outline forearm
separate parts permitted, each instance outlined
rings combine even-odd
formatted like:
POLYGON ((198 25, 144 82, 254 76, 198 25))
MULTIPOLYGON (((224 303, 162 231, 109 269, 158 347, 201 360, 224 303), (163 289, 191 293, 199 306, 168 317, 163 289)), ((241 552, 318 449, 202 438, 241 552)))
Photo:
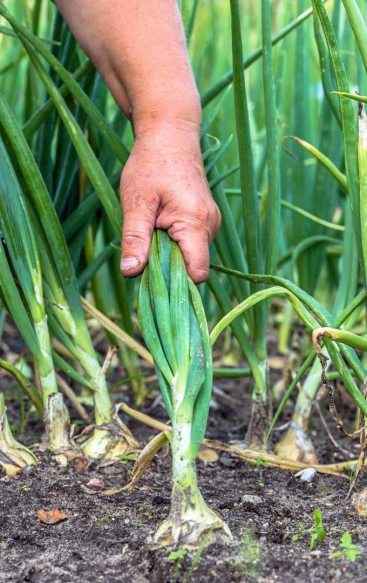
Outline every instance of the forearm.
POLYGON ((209 244, 220 227, 220 215, 211 197, 201 156, 200 145, 200 128, 201 114, 200 101, 187 54, 184 33, 176 0, 55 0, 80 44, 102 75, 119 106, 132 119, 136 138, 129 158, 123 169, 120 188, 124 219, 123 224, 121 271, 126 277, 139 275, 148 261, 151 239, 154 229, 164 229, 180 246, 189 275, 197 284, 205 280, 209 269, 209 244))
POLYGON ((200 123, 200 104, 186 50, 184 34, 176 0, 55 0, 80 44, 91 59, 104 78, 118 104, 132 120, 137 134, 148 131, 158 125, 167 123, 199 130, 200 123))

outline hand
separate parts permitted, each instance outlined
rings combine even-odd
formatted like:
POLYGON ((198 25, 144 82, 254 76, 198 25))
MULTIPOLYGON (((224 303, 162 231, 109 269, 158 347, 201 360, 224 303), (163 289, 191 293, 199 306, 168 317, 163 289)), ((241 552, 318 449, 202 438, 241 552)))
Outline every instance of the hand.
POLYGON ((124 217, 123 229, 121 270, 124 276, 135 276, 141 273, 148 261, 151 238, 155 228, 166 230, 172 239, 178 243, 183 254, 188 274, 195 283, 201 283, 208 277, 209 267, 209 245, 220 227, 220 213, 212 198, 205 175, 200 150, 198 130, 185 122, 178 127, 168 123, 163 126, 156 127, 152 126, 137 133, 135 144, 121 177, 121 199, 124 217))

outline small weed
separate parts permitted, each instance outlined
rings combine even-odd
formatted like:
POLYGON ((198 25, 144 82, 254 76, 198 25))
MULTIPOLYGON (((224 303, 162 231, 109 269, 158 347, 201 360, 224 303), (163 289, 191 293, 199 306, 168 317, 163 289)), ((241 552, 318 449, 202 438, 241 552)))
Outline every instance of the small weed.
POLYGON ((304 534, 306 530, 303 522, 302 522, 299 524, 299 528, 297 532, 291 537, 292 542, 297 542, 304 534))
POLYGON ((256 579, 261 562, 261 551, 259 542, 252 530, 247 529, 242 531, 239 544, 236 555, 225 559, 225 561, 243 573, 244 576, 249 579, 256 579))
POLYGON ((340 550, 330 554, 330 558, 341 558, 353 562, 362 554, 362 549, 357 545, 352 542, 352 537, 351 533, 347 531, 341 537, 339 546, 340 550))
MULTIPOLYGON (((191 561, 191 564, 188 570, 184 575, 182 579, 183 583, 189 583, 189 582, 194 571, 197 567, 200 561, 202 555, 205 549, 208 545, 210 538, 211 532, 210 531, 206 537, 203 540, 199 547, 195 553, 191 561)), ((186 548, 181 548, 176 551, 172 551, 168 556, 168 560, 174 564, 176 569, 176 582, 178 577, 179 573, 183 567, 183 559, 187 556, 188 552, 186 548)))
POLYGON ((103 516, 95 521, 95 524, 100 525, 107 524, 112 520, 113 516, 114 515, 109 515, 107 514, 103 516))
POLYGON ((259 455, 256 459, 255 466, 256 468, 267 467, 268 464, 267 464, 266 460, 265 460, 260 456, 259 455))
POLYGON ((324 541, 326 536, 326 532, 324 526, 323 527, 322 513, 320 508, 316 508, 313 513, 313 525, 309 528, 306 529, 304 524, 302 521, 299 525, 299 529, 292 537, 292 542, 296 542, 306 533, 310 534, 310 550, 316 549, 316 546, 324 541))
POLYGON ((318 544, 323 542, 326 536, 326 532, 324 526, 323 527, 322 513, 320 508, 316 508, 313 513, 314 524, 309 530, 311 537, 310 546, 310 550, 313 550, 318 544))
POLYGON ((183 549, 179 549, 176 551, 171 551, 168 556, 168 560, 173 563, 174 563, 176 570, 179 571, 182 567, 182 562, 185 557, 187 553, 187 549, 181 548, 183 549))
POLYGON ((266 485, 265 480, 261 479, 258 481, 258 485, 260 488, 264 488, 266 485))
POLYGON ((29 492, 30 490, 30 489, 29 485, 25 484, 22 484, 20 487, 20 489, 24 492, 29 492))
POLYGON ((137 457, 136 454, 131 453, 129 454, 123 454, 120 456, 119 457, 120 462, 123 464, 125 464, 131 461, 136 461, 137 457))
POLYGON ((332 487, 324 485, 325 486, 320 485, 322 486, 319 486, 319 490, 322 492, 328 493, 333 491, 332 487))
POLYGON ((345 468, 345 471, 349 479, 350 484, 353 480, 355 476, 356 466, 353 464, 347 464, 345 468))
POLYGON ((211 532, 210 530, 206 536, 205 536, 203 540, 192 559, 190 568, 183 578, 183 583, 189 583, 191 577, 194 571, 197 567, 200 561, 202 555, 205 549, 208 545, 210 540, 211 532))

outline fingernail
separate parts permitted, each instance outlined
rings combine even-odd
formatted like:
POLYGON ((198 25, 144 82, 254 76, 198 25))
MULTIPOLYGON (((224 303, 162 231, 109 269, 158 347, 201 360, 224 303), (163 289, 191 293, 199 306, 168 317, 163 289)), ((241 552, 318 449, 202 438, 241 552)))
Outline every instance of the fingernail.
POLYGON ((136 268, 139 264, 140 262, 138 258, 134 257, 123 257, 121 264, 121 267, 122 271, 127 271, 136 268))

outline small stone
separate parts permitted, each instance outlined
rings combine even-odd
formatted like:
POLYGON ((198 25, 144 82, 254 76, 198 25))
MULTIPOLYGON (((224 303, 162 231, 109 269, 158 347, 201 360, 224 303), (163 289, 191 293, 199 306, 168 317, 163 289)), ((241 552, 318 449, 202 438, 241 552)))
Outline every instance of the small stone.
POLYGON ((317 475, 317 471, 313 468, 306 468, 302 470, 295 474, 295 477, 298 477, 303 482, 309 483, 313 481, 313 480, 317 475))
POLYGON ((229 468, 234 467, 238 465, 238 460, 235 458, 231 456, 226 454, 222 454, 219 459, 220 464, 224 466, 229 468))
POLYGON ((23 473, 24 476, 31 476, 35 474, 36 468, 34 465, 29 465, 24 468, 23 473))
POLYGON ((255 507, 264 503, 264 501, 260 496, 247 494, 249 495, 243 495, 241 502, 242 505, 246 505, 255 507))
POLYGON ((158 496, 154 496, 152 500, 152 503, 156 505, 167 505, 170 503, 170 499, 168 498, 157 495, 158 496))
POLYGON ((96 479, 92 479, 87 483, 87 487, 91 489, 99 490, 104 488, 105 487, 105 483, 101 480, 96 479))

